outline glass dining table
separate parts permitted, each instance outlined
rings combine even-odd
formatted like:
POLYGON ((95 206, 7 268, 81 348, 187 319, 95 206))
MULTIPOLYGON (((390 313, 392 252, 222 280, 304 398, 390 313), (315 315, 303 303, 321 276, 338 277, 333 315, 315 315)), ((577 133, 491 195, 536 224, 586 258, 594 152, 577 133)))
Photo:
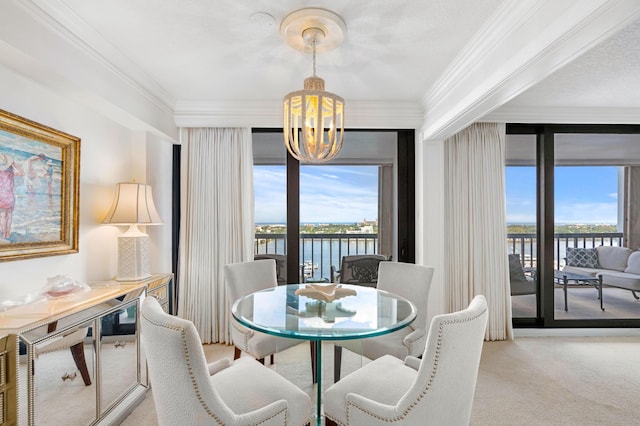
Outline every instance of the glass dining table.
POLYGON ((235 302, 232 307, 232 314, 236 320, 250 329, 276 336, 317 342, 318 346, 314 353, 316 366, 317 382, 315 408, 315 424, 322 425, 322 342, 369 338, 393 332, 410 324, 416 318, 416 309, 412 302, 395 294, 370 287, 342 284, 288 284, 255 292, 245 296, 235 302))

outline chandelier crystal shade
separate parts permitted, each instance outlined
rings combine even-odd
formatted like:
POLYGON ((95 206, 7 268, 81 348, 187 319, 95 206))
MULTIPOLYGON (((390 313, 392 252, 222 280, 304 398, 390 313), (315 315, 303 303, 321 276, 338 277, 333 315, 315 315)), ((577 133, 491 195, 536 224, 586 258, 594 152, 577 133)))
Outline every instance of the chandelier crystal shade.
POLYGON ((284 139, 288 150, 295 159, 307 163, 317 163, 327 161, 335 157, 342 147, 344 128, 344 99, 332 93, 324 91, 324 80, 318 77, 308 77, 304 83, 304 90, 289 93, 284 100, 284 139))
POLYGON ((325 85, 324 80, 316 75, 316 46, 324 40, 326 33, 322 28, 312 26, 304 29, 301 34, 306 45, 311 46, 313 53, 313 75, 304 80, 304 89, 287 94, 284 98, 284 142, 290 154, 299 161, 305 163, 322 163, 333 159, 338 153, 342 146, 344 130, 344 99, 332 93, 325 91, 325 85))

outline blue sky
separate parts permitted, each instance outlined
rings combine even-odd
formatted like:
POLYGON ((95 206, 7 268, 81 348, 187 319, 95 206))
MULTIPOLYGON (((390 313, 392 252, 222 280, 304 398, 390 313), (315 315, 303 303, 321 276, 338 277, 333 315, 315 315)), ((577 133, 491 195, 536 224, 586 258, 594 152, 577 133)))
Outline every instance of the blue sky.
MULTIPOLYGON (((326 223, 355 222, 377 219, 378 166, 328 166, 301 166, 301 223, 326 223)), ((555 191, 555 223, 617 224, 617 166, 581 166, 577 167, 555 167, 556 184, 555 191)), ((286 216, 286 175, 285 166, 255 166, 254 171, 254 180, 256 199, 255 223, 284 223, 286 216)), ((506 167, 507 223, 535 223, 536 206, 535 167, 506 167)))
MULTIPOLYGON (((302 223, 335 223, 346 222, 353 223, 368 220, 377 219, 378 199, 378 166, 308 166, 300 167, 300 219, 302 223)), ((286 216, 286 166, 255 166, 254 170, 255 204, 255 223, 284 223, 286 216)))
MULTIPOLYGON (((555 223, 606 224, 617 224, 617 212, 618 168, 611 166, 564 166, 555 168, 555 223)), ((535 167, 506 167, 506 187, 507 223, 535 223, 535 167)))

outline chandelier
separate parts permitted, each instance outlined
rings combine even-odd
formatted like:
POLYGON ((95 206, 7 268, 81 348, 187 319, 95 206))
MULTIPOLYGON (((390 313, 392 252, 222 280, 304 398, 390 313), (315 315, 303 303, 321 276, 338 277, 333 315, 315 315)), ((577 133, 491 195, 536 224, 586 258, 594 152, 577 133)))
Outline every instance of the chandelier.
POLYGON ((332 12, 323 9, 307 8, 292 13, 282 21, 281 32, 293 47, 302 50, 311 49, 313 53, 313 75, 304 80, 304 89, 287 94, 284 98, 284 142, 290 154, 299 161, 305 163, 321 163, 333 159, 338 153, 342 146, 344 130, 344 99, 325 90, 324 80, 316 75, 316 52, 320 47, 325 51, 337 46, 342 40, 342 34, 346 28, 341 18, 332 12))

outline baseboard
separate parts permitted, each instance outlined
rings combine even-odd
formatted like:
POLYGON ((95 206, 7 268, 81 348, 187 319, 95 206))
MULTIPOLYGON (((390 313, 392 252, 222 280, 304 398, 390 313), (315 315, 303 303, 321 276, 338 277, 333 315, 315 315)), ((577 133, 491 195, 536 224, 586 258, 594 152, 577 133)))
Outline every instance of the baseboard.
POLYGON ((142 385, 137 385, 126 397, 103 418, 96 424, 101 425, 118 425, 122 423, 126 417, 128 417, 135 408, 145 399, 148 388, 142 385))
POLYGON ((523 337, 635 337, 640 336, 640 328, 518 328, 514 330, 514 338, 523 337))

